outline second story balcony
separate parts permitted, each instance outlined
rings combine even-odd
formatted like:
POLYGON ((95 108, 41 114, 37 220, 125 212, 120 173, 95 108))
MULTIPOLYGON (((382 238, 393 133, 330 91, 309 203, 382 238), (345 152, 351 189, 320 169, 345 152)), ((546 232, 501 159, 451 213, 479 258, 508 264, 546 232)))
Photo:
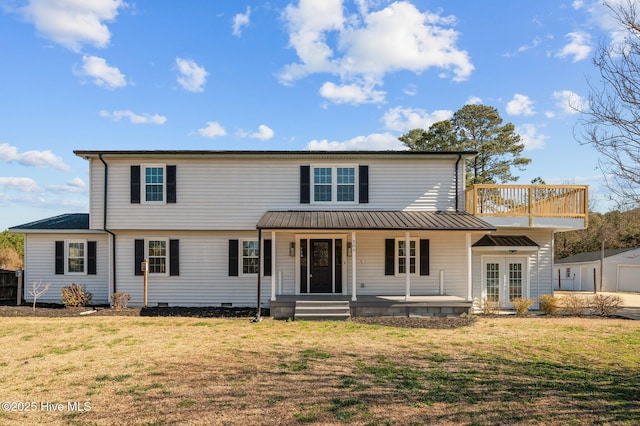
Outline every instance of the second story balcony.
POLYGON ((489 184, 476 184, 466 190, 466 211, 496 226, 554 228, 567 230, 574 229, 582 229, 588 227, 588 186, 584 185, 511 185, 489 184))

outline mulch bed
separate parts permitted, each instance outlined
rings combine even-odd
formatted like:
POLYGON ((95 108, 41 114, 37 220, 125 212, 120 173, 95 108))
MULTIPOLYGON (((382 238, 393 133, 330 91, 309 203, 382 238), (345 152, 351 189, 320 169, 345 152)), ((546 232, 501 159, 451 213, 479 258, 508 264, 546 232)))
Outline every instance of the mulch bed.
MULTIPOLYGON (((108 306, 78 307, 67 307, 57 304, 42 304, 38 303, 35 310, 30 305, 14 306, 0 306, 0 317, 47 317, 51 318, 62 317, 101 316, 157 317, 184 317, 207 318, 254 318, 256 314, 256 308, 224 307, 160 307, 112 309, 108 306)), ((353 317, 349 320, 354 323, 404 328, 452 329, 472 325, 478 317, 400 317, 382 316, 380 317, 353 317)), ((269 317, 269 309, 262 308, 261 313, 263 317, 269 317)))
MULTIPOLYGON (((56 304, 42 304, 38 303, 34 311, 32 306, 27 305, 17 306, 0 306, 0 317, 63 317, 92 316, 133 316, 156 317, 186 317, 209 318, 219 318, 256 317, 256 308, 210 307, 158 307, 113 309, 107 306, 77 307, 67 307, 56 304)), ((264 317, 269 315, 269 310, 263 308, 261 313, 264 317)))

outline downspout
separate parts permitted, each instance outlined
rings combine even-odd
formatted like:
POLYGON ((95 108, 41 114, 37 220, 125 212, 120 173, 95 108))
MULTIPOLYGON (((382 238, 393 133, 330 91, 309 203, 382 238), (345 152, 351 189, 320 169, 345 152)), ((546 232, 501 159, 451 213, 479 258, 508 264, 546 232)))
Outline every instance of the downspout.
POLYGON ((113 293, 117 293, 116 276, 116 234, 111 231, 107 229, 107 205, 108 183, 108 164, 104 161, 102 152, 98 156, 100 160, 104 165, 105 169, 104 176, 104 189, 103 212, 103 230, 111 235, 113 243, 112 246, 112 265, 113 287, 113 293))
POLYGON ((455 164, 455 191, 456 189, 455 196, 455 209, 457 213, 459 210, 459 169, 458 167, 462 157, 462 154, 458 154, 458 158, 455 164))
MULTIPOLYGON (((258 266, 257 287, 257 302, 256 317, 251 322, 258 322, 262 321, 261 314, 261 277, 262 271, 261 264, 263 260, 263 250, 259 250, 258 266)), ((262 246, 262 228, 258 228, 258 247, 261 248, 262 246)), ((274 272, 272 270, 272 275, 274 272)))

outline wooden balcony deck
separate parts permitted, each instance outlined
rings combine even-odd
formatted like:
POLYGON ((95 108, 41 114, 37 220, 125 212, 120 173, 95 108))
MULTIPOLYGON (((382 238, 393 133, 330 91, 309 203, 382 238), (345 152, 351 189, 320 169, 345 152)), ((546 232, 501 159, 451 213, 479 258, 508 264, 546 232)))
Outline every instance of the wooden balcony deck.
POLYGON ((466 211, 478 217, 487 218, 514 217, 528 217, 528 226, 534 226, 537 218, 576 219, 582 222, 585 229, 588 225, 588 186, 584 185, 516 185, 476 184, 466 190, 466 211))

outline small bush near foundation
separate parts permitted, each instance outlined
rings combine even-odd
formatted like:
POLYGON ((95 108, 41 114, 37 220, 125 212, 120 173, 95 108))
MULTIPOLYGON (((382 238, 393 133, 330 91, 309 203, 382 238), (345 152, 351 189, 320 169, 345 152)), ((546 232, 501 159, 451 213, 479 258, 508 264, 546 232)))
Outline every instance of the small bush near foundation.
POLYGON ((563 298, 562 302, 564 310, 570 315, 577 316, 582 316, 586 313, 588 309, 589 303, 587 298, 583 296, 574 295, 570 295, 563 298))
POLYGON ((486 315, 499 313, 497 312, 502 308, 502 303, 498 300, 493 300, 486 298, 479 299, 481 300, 475 299, 474 303, 477 310, 486 315))
POLYGON ((561 308, 560 304, 560 300, 556 297, 551 295, 542 295, 539 300, 540 310, 542 310, 545 314, 550 316, 558 314, 561 308))
POLYGON ((114 293, 111 297, 112 304, 114 309, 122 309, 126 308, 128 303, 130 299, 130 294, 126 293, 114 293))
POLYGON ((515 298, 511 301, 512 303, 514 308, 518 316, 524 316, 532 305, 534 304, 534 300, 533 299, 525 298, 515 298))
POLYGON ((599 294, 590 298, 588 305, 590 310, 596 315, 603 316, 610 316, 614 314, 623 307, 623 301, 619 296, 615 295, 603 295, 599 294))
POLYGON ((92 293, 86 291, 84 285, 73 283, 72 282, 71 286, 62 288, 62 295, 61 300, 63 304, 67 307, 80 307, 85 306, 91 301, 92 297, 92 293))

